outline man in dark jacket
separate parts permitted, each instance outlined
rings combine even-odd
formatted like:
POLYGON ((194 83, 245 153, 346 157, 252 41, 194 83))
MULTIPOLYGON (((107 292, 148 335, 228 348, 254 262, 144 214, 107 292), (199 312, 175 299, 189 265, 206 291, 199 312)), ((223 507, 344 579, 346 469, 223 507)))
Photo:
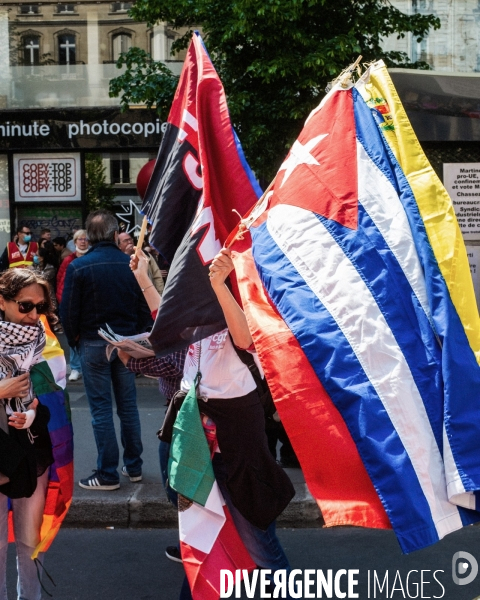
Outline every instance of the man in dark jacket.
POLYGON ((110 363, 106 356, 106 342, 98 336, 98 330, 109 325, 116 333, 127 336, 144 331, 152 322, 150 314, 142 293, 129 267, 129 258, 117 246, 118 224, 116 219, 109 211, 99 210, 89 214, 86 222, 87 236, 92 247, 84 256, 78 258, 68 266, 60 310, 61 319, 70 346, 79 348, 86 393, 89 403, 98 454, 96 472, 79 482, 80 487, 88 489, 113 490, 119 488, 119 477, 118 473, 119 455, 113 420, 111 390, 113 386, 118 415, 121 422, 121 439, 124 450, 122 474, 130 477, 130 481, 142 481, 142 447, 139 417, 136 400, 135 375, 126 369, 116 356, 110 363))

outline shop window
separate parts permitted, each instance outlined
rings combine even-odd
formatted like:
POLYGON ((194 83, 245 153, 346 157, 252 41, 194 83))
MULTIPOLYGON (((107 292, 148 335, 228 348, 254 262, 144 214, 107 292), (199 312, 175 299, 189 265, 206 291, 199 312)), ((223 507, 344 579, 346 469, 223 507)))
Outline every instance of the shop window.
POLYGON ((112 52, 113 60, 117 61, 121 53, 127 52, 132 44, 132 40, 130 35, 125 33, 121 33, 116 35, 112 39, 112 52))
POLYGON ((112 5, 112 12, 123 13, 125 13, 132 8, 132 3, 130 2, 114 2, 112 5))
POLYGON ((58 53, 59 61, 58 61, 60 65, 71 65, 76 63, 76 50, 75 35, 67 34, 63 34, 58 36, 58 53))
POLYGON ((25 36, 22 38, 23 46, 23 51, 24 65, 29 66, 34 66, 39 65, 39 58, 40 40, 39 36, 25 36))
POLYGON ((111 184, 126 184, 130 183, 130 161, 128 157, 121 157, 117 158, 111 158, 110 163, 110 168, 111 184))
POLYGON ((37 5, 21 5, 20 8, 20 14, 25 15, 30 15, 39 14, 39 6, 37 5))

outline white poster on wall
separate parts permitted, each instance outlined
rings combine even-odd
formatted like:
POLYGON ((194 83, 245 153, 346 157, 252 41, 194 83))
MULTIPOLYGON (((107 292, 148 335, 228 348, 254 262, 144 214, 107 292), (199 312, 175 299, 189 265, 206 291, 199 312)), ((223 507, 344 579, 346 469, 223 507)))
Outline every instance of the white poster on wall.
POLYGON ((480 307, 480 246, 467 245, 466 247, 469 264, 472 277, 475 294, 477 302, 477 308, 480 307))
POLYGON ((452 200, 457 219, 464 238, 464 240, 480 240, 480 163, 444 163, 443 167, 444 179, 444 185, 452 200))
POLYGON ((81 201, 81 162, 79 153, 68 153, 64 154, 54 153, 47 153, 37 157, 31 154, 14 155, 15 202, 50 201, 81 201))

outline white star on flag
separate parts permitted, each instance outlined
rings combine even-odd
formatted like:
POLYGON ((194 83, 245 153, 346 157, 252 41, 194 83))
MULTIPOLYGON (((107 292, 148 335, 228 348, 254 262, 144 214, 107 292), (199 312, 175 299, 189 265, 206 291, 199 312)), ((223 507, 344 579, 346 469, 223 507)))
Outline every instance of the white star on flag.
POLYGON ((309 164, 320 165, 320 163, 314 158, 310 152, 318 143, 321 140, 329 134, 322 134, 310 140, 303 146, 297 139, 292 147, 288 156, 280 167, 279 171, 286 170, 280 187, 282 187, 297 166, 304 164, 309 164))

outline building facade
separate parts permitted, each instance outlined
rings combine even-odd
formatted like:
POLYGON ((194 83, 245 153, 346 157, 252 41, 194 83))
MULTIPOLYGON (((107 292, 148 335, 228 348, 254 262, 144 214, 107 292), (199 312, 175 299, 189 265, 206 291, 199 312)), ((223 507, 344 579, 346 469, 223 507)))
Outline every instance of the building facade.
POLYGON ((51 228, 53 236, 67 235, 84 221, 89 182, 88 175, 95 167, 98 179, 98 161, 103 167, 103 183, 114 188, 117 217, 128 230, 138 229, 140 218, 138 210, 140 204, 135 185, 137 174, 144 164, 156 156, 162 135, 162 124, 155 111, 139 106, 127 112, 121 113, 118 98, 109 97, 109 80, 121 74, 115 63, 122 52, 134 46, 149 52, 157 60, 163 61, 176 75, 180 73, 185 55, 172 56, 170 48, 178 35, 165 24, 149 27, 130 18, 128 14, 131 3, 89 0, 67 4, 55 2, 26 3, 7 0, 0 5, 0 251, 11 237, 13 228, 18 224, 26 224, 38 235, 43 227, 51 228))

